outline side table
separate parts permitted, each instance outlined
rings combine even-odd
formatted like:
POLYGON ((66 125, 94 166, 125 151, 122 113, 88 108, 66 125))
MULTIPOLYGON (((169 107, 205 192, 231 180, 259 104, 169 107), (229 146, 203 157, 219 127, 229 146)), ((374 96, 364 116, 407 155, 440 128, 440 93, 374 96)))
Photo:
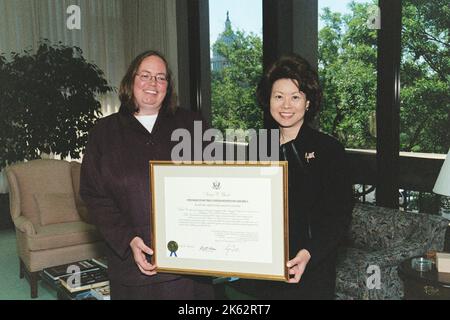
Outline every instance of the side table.
POLYGON ((417 256, 406 260, 401 263, 398 270, 398 273, 404 284, 404 300, 450 300, 450 273, 438 273, 435 264, 432 265, 432 270, 425 272, 420 272, 413 269, 411 265, 412 259, 417 258, 417 256))

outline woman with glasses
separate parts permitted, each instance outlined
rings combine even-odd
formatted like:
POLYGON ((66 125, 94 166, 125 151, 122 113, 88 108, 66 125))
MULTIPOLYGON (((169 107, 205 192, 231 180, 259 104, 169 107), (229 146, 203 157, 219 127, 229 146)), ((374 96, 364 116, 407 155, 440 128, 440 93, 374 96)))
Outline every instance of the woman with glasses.
POLYGON ((257 97, 267 116, 280 131, 280 160, 288 160, 289 202, 289 260, 287 264, 291 278, 288 283, 281 282, 242 280, 237 281, 232 285, 240 291, 262 299, 333 299, 335 291, 336 265, 337 250, 345 235, 350 222, 353 204, 351 183, 347 177, 344 148, 337 140, 312 128, 311 124, 318 112, 321 100, 321 91, 317 74, 306 60, 294 53, 281 58, 273 64, 262 78, 257 89, 257 97))
POLYGON ((175 129, 182 128, 189 130, 193 136, 194 120, 201 120, 200 116, 181 108, 177 108, 171 73, 166 60, 163 55, 155 51, 146 51, 133 60, 121 82, 119 93, 121 104, 118 112, 100 120, 90 132, 89 140, 82 164, 80 194, 85 202, 95 224, 106 242, 111 295, 111 299, 213 299, 213 291, 211 283, 206 279, 202 281, 196 278, 169 274, 159 274, 155 265, 152 265, 149 258, 153 253, 150 234, 150 217, 151 199, 149 183, 149 160, 171 160, 171 151, 176 142, 171 141, 171 134, 175 129))

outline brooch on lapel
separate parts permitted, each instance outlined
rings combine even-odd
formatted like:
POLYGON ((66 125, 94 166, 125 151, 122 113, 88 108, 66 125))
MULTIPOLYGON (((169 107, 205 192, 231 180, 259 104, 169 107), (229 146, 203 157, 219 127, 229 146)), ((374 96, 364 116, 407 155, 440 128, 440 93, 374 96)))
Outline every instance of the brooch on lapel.
POLYGON ((305 159, 308 164, 311 161, 309 160, 315 159, 315 152, 309 152, 311 153, 306 152, 305 155, 305 159))

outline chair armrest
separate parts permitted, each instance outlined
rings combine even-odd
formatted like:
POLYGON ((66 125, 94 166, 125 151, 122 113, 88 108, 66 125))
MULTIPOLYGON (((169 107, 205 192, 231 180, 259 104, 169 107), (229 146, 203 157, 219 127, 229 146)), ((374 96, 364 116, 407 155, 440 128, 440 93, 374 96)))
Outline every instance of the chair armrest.
POLYGON ((403 261, 409 258, 416 256, 425 254, 428 249, 427 245, 422 242, 418 241, 406 241, 396 245, 392 247, 367 253, 364 258, 364 262, 366 266, 373 265, 379 266, 381 269, 390 267, 397 266, 403 261))
POLYGON ((31 221, 27 218, 21 215, 17 217, 13 219, 13 221, 16 228, 30 236, 33 235, 37 234, 36 233, 34 226, 31 221))
POLYGON ((418 223, 419 228, 418 233, 418 238, 426 239, 429 244, 429 250, 441 251, 444 249, 445 239, 445 235, 450 222, 450 221, 440 216, 427 214, 427 219, 418 223))

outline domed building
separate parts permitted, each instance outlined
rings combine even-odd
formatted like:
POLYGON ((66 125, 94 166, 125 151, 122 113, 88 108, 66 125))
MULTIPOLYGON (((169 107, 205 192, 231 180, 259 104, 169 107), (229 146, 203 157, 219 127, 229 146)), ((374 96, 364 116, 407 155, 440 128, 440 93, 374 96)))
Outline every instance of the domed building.
MULTIPOLYGON (((236 37, 236 36, 232 28, 231 23, 229 16, 229 12, 227 10, 227 17, 225 23, 225 28, 224 30, 219 36, 215 43, 223 42, 224 43, 228 46, 230 46, 234 41, 236 37)), ((217 50, 213 49, 213 56, 211 60, 211 69, 213 72, 222 70, 228 63, 227 59, 219 54, 217 50)))

